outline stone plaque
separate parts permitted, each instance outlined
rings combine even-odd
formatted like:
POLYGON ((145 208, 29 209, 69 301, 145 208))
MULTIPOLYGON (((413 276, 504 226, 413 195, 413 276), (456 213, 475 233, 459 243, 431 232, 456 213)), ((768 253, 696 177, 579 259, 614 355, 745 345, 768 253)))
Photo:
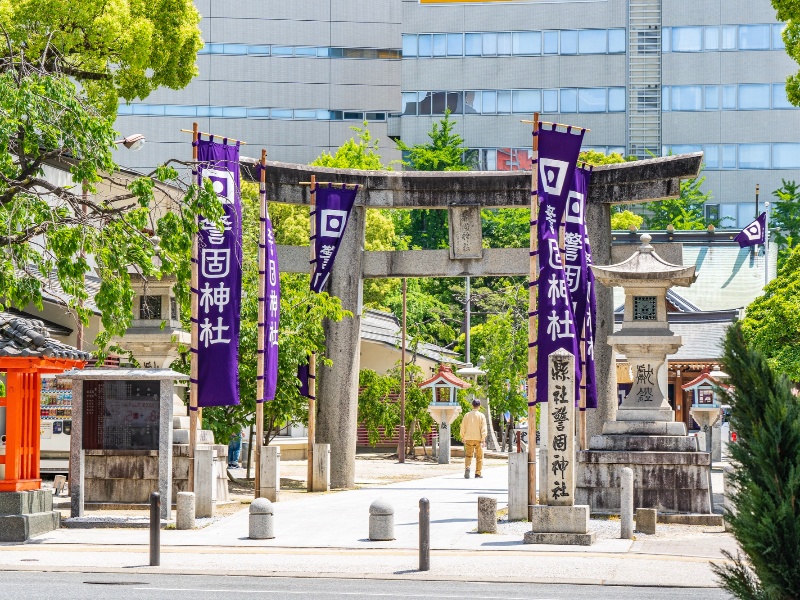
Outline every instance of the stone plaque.
POLYGON ((482 259, 482 233, 480 211, 480 205, 460 205, 448 207, 450 258, 455 259, 482 259))
POLYGON ((543 410, 547 410, 548 428, 547 432, 549 448, 547 458, 547 506, 574 506, 575 476, 575 359, 568 351, 560 349, 550 355, 548 361, 548 394, 547 403, 541 404, 543 410))

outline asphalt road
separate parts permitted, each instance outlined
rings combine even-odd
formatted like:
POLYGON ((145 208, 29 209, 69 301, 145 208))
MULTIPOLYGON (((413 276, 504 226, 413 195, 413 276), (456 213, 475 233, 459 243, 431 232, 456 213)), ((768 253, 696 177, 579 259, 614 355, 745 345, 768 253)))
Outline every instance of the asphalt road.
POLYGON ((591 586, 487 583, 360 579, 293 578, 220 576, 110 574, 2 571, 0 575, 0 597, 17 600, 39 600, 43 597, 60 598, 67 600, 175 600, 182 598, 201 600, 236 598, 242 600, 307 598, 311 600, 409 599, 454 600, 589 600, 602 599, 625 600, 672 600, 676 599, 729 600, 730 596, 718 589, 591 586))

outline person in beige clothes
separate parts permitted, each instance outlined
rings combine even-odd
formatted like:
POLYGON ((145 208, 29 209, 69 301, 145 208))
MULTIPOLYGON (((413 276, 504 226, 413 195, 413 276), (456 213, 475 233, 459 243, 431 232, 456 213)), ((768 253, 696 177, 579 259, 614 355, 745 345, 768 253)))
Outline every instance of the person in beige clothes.
POLYGON ((481 478, 482 465, 483 461, 483 451, 484 441, 487 435, 487 425, 485 416, 480 411, 481 402, 477 399, 473 399, 472 403, 473 409, 463 417, 460 429, 460 434, 464 444, 465 450, 465 478, 470 478, 470 467, 473 454, 476 454, 476 461, 475 478, 481 478))

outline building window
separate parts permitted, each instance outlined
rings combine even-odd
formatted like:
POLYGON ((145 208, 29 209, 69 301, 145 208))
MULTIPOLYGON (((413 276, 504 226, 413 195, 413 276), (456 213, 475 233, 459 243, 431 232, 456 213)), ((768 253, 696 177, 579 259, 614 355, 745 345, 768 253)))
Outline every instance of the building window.
POLYGON ((512 48, 515 55, 540 55, 542 51, 542 37, 541 32, 513 32, 512 48))
POLYGON ((672 95, 671 110, 676 111, 695 111, 702 110, 702 86, 672 86, 672 95))
POLYGON ((738 104, 739 110, 761 110, 770 108, 770 84, 739 84, 739 102, 738 104))
POLYGON ((739 50, 770 50, 771 34, 769 25, 739 25, 739 50))
POLYGON ((788 169, 792 168, 796 169, 800 168, 800 143, 775 143, 773 146, 773 160, 772 167, 775 169, 788 169))
POLYGON ((702 50, 703 27, 672 27, 672 52, 698 52, 702 50))
POLYGON ((139 318, 145 320, 161 319, 161 296, 140 296, 140 305, 139 318))
POLYGON ((739 147, 739 169, 770 169, 770 144, 741 144, 739 147))

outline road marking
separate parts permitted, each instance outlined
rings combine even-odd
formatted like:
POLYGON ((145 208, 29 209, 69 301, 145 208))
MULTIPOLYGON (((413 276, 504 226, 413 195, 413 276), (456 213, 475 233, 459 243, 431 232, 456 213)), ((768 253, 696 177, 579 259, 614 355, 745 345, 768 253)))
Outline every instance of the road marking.
MULTIPOLYGON (((143 587, 130 589, 172 592, 234 593, 241 594, 273 594, 296 595, 308 595, 312 590, 257 590, 223 589, 183 588, 172 588, 143 587)), ((399 594, 395 592, 389 593, 380 593, 360 591, 356 592, 333 592, 313 590, 315 596, 358 596, 404 598, 430 598, 432 594, 399 594)), ((497 596, 478 596, 470 595, 470 600, 557 600, 555 599, 538 599, 526 597, 511 597, 503 595, 497 596)), ((464 596, 460 595, 436 595, 440 599, 454 599, 463 600, 464 596)))

